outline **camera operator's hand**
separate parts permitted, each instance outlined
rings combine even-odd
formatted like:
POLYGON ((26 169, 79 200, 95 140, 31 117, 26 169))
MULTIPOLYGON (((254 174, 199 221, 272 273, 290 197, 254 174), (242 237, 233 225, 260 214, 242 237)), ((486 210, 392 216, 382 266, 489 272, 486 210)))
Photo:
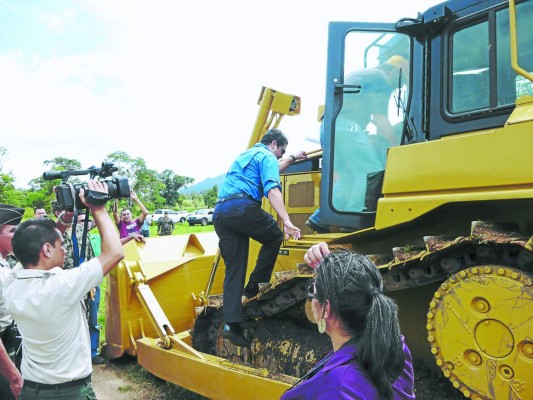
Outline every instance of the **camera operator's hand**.
MULTIPOLYGON (((93 191, 108 194, 108 189, 107 185, 103 182, 91 179, 87 183, 88 189, 93 191)), ((98 205, 88 202, 85 196, 85 190, 82 188, 80 188, 79 193, 79 197, 82 203, 86 206, 92 211, 100 209, 105 208, 105 203, 98 205)))
MULTIPOLYGON (((100 262, 104 276, 108 274, 124 257, 124 252, 115 227, 105 207, 105 203, 91 203, 87 202, 84 190, 80 187, 79 196, 82 203, 89 208, 92 213, 95 222, 98 227, 101 238, 101 254, 97 257, 100 262)), ((95 192, 96 194, 105 195, 109 192, 106 183, 90 179, 87 183, 88 191, 95 192)))

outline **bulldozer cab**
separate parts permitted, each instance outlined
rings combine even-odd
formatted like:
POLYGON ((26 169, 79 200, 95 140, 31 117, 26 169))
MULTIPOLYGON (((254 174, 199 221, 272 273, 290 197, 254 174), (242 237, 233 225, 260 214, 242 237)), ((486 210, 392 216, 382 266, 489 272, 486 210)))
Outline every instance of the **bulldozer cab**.
POLYGON ((325 117, 322 126, 323 168, 321 198, 321 219, 327 220, 326 224, 355 227, 367 227, 373 225, 377 202, 381 192, 388 148, 398 146, 402 143, 407 102, 409 98, 411 40, 408 35, 395 31, 394 25, 380 25, 378 29, 367 26, 353 30, 345 23, 330 23, 330 36, 341 38, 344 45, 343 54, 333 55, 334 50, 330 49, 328 61, 331 74, 334 67, 336 71, 331 99, 327 97, 325 117))
MULTIPOLYGON (((514 109, 517 97, 531 94, 531 82, 518 74, 509 63, 511 53, 509 8, 507 2, 495 1, 482 2, 459 1, 451 3, 443 3, 430 9, 416 19, 403 19, 394 24, 379 24, 336 22, 330 23, 325 114, 321 129, 321 139, 323 151, 320 199, 320 221, 322 225, 339 226, 352 231, 375 226, 376 214, 387 175, 387 162, 389 151, 400 146, 408 146, 483 129, 489 129, 503 126, 514 109)), ((533 71, 533 52, 527 44, 529 27, 533 21, 533 5, 530 1, 516 4, 516 48, 518 52, 518 62, 525 71, 533 71)))

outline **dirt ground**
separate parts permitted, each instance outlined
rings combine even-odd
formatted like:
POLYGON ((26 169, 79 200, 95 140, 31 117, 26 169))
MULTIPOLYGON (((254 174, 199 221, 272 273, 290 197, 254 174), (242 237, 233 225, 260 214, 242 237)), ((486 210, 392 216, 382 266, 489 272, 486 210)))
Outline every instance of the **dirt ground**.
MULTIPOLYGON (((206 400, 204 397, 163 381, 150 374, 137 364, 134 358, 126 358, 121 360, 109 361, 104 365, 93 366, 92 384, 98 400, 173 400, 177 399, 184 400, 206 400)), ((415 391, 417 400, 457 400, 464 399, 463 395, 452 387, 449 381, 441 377, 436 377, 428 368, 415 368, 415 391)))
POLYGON ((119 400, 123 399, 134 400, 206 400, 205 397, 179 387, 156 377, 137 364, 135 357, 125 356, 120 359, 109 361, 104 365, 99 365, 93 366, 92 385, 98 399, 101 400, 119 400))
POLYGON ((93 366, 92 383, 93 388, 99 400, 133 400, 150 399, 149 394, 146 389, 139 384, 130 380, 120 377, 117 369, 109 363, 102 365, 97 365, 93 366))

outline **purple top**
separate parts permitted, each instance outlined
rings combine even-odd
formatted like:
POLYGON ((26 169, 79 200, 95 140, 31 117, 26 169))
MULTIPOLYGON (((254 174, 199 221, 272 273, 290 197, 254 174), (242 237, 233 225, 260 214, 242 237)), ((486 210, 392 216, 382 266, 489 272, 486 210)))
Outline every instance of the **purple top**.
POLYGON ((136 235, 140 233, 140 228, 142 225, 138 217, 136 219, 127 224, 122 220, 121 219, 117 225, 118 231, 119 229, 120 238, 125 238, 127 237, 136 235))
MULTIPOLYGON (((313 376, 283 394, 280 400, 294 400, 298 399, 307 400, 324 400, 337 399, 374 400, 379 398, 377 391, 364 370, 355 361, 357 350, 354 343, 348 342, 334 353, 321 369, 313 376)), ((403 348, 405 355, 405 365, 399 377, 393 384, 394 400, 408 400, 415 399, 414 390, 414 376, 410 351, 404 341, 403 348)))

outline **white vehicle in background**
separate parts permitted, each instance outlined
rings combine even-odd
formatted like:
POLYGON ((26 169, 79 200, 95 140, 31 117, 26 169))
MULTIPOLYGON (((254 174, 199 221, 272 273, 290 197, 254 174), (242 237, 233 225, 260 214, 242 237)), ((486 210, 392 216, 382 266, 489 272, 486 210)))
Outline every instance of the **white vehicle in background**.
POLYGON ((153 223, 158 223, 159 219, 163 217, 165 212, 168 213, 168 217, 175 223, 179 222, 183 223, 187 220, 188 212, 186 211, 177 211, 169 209, 156 209, 153 214, 148 215, 147 218, 150 224, 153 223))
POLYGON ((212 209, 200 209, 202 210, 197 210, 195 213, 191 214, 187 217, 187 221, 190 226, 195 226, 193 225, 199 224, 203 226, 205 226, 213 223, 212 219, 214 210, 212 209))

